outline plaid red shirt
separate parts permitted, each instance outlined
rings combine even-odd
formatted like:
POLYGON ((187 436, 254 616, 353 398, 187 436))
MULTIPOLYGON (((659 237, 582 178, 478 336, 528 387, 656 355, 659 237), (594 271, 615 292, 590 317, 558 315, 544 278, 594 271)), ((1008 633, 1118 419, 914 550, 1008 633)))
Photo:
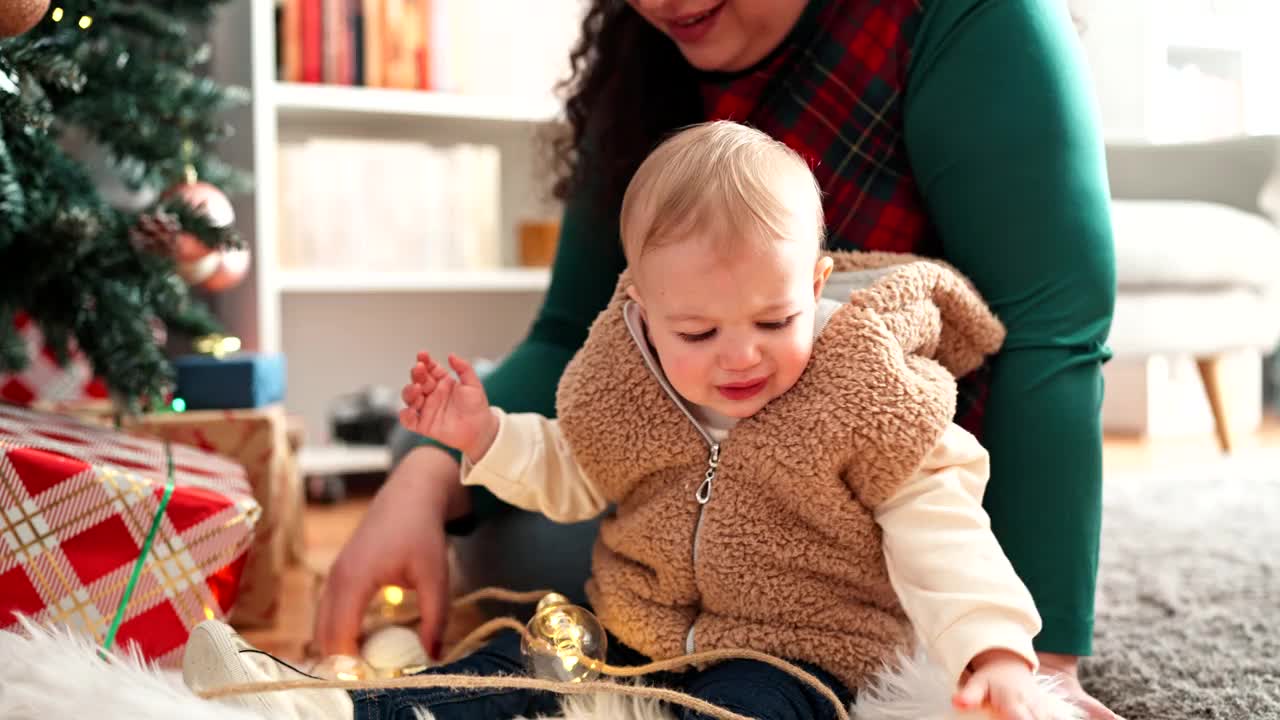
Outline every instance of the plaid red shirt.
MULTIPOLYGON (((702 87, 706 120, 732 120, 749 124, 786 143, 810 162, 823 193, 829 247, 833 249, 888 251, 940 257, 942 247, 912 172, 905 143, 903 102, 911 53, 924 10, 922 0, 811 0, 799 21, 781 47, 752 68, 736 74, 705 74, 702 87)), ((979 437, 988 384, 989 364, 961 381, 956 421, 979 437)))

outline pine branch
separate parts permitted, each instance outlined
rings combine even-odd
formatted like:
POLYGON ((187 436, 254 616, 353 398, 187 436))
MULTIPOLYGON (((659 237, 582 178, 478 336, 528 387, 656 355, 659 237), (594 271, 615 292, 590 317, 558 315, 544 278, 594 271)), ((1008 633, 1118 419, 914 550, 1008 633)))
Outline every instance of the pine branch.
POLYGON ((26 366, 28 360, 26 343, 18 333, 15 326, 15 309, 0 304, 0 371, 12 372, 21 369, 26 366))
POLYGON ((101 287, 95 307, 83 314, 75 329, 80 342, 80 348, 95 368, 111 368, 113 378, 112 389, 117 401, 131 411, 159 406, 163 403, 163 396, 172 388, 174 373, 167 360, 154 340, 150 323, 151 313, 141 311, 142 299, 137 289, 118 282, 108 282, 101 287))
POLYGON ((212 2, 205 0, 152 0, 148 4, 161 12, 180 19, 190 24, 202 26, 206 26, 212 21, 218 5, 224 5, 228 0, 216 0, 212 2))
POLYGON ((26 203, 24 191, 18 177, 18 171, 5 139, 5 125, 0 122, 0 218, 4 218, 0 225, 0 254, 4 251, 26 224, 26 203))
POLYGON ((146 51, 148 62, 160 62, 179 65, 189 70, 193 70, 207 63, 212 55, 212 48, 192 31, 186 22, 158 8, 142 5, 130 5, 112 9, 103 19, 117 35, 131 35, 147 39, 146 51))
MULTIPOLYGON (((225 191, 247 186, 247 178, 215 157, 214 150, 231 132, 221 113, 248 97, 242 89, 221 87, 197 72, 210 56, 204 29, 223 0, 81 0, 58 24, 47 20, 21 37, 0 41, 0 370, 16 370, 27 363, 25 344, 14 328, 15 312, 25 311, 40 329, 48 347, 63 356, 76 349, 83 353, 123 406, 132 410, 158 401, 172 382, 172 369, 152 334, 157 321, 184 334, 205 334, 218 328, 214 317, 175 273, 174 258, 135 247, 129 233, 139 214, 112 207, 103 198, 86 168, 60 145, 59 137, 73 126, 99 145, 127 187, 163 191, 181 178, 188 163, 225 191), (93 18, 83 30, 80 14, 93 18)), ((171 211, 187 230, 215 248, 239 245, 234 228, 214 228, 201 213, 175 199, 155 203, 141 212, 171 211)))
POLYGON ((197 160, 196 165, 200 178, 218 187, 229 195, 245 194, 252 191, 254 185, 251 177, 241 170, 226 163, 216 156, 212 155, 204 155, 197 160))
POLYGON ((206 79, 196 77, 174 65, 144 77, 118 70, 101 70, 90 75, 90 85, 120 89, 124 92, 103 95, 87 92, 68 98, 55 98, 59 116, 86 129, 94 140, 108 150, 129 173, 130 182, 164 187, 182 176, 185 165, 197 159, 230 135, 228 126, 217 119, 219 113, 231 102, 221 88, 206 79))
MULTIPOLYGON (((68 92, 79 92, 84 86, 85 76, 78 62, 71 55, 78 46, 72 38, 55 36, 37 40, 19 48, 11 54, 14 64, 40 85, 68 92)), ((34 91, 39 88, 29 87, 24 92, 34 91)))

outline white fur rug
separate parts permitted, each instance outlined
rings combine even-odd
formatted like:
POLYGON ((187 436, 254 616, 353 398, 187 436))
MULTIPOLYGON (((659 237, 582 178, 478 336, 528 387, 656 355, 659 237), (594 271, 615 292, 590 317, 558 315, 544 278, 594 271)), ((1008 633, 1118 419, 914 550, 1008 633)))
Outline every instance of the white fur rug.
MULTIPOLYGON (((168 720, 179 717, 188 720, 270 720, 246 711, 202 700, 184 686, 179 673, 159 669, 141 660, 136 654, 120 654, 101 661, 96 646, 83 637, 67 631, 37 627, 24 621, 25 633, 0 632, 0 720, 49 720, 53 718, 93 718, 103 720, 168 720)), ((858 720, 989 720, 985 714, 957 713, 950 707, 951 692, 940 668, 919 658, 905 660, 896 672, 886 672, 878 686, 862 692, 852 714, 858 720)), ((565 720, 666 720, 672 716, 662 705, 608 694, 567 700, 563 710, 565 720)), ((1051 682, 1044 682, 1055 711, 1054 720, 1078 720, 1076 709, 1052 692, 1051 682)))
POLYGON ((200 700, 183 684, 180 673, 160 670, 142 660, 136 653, 111 655, 103 662, 91 641, 66 629, 37 628, 24 620, 25 634, 0 631, 0 717, 4 720, 50 720, 56 718, 101 718, 112 720, 130 718, 183 718, 187 720, 263 720, 250 713, 200 700))

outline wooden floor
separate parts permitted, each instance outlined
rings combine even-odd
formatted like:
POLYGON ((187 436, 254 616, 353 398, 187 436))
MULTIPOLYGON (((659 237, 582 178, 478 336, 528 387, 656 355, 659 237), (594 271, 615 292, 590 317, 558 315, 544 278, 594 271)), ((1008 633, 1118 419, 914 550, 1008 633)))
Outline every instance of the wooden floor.
MULTIPOLYGON (((1153 440, 1136 437, 1108 436, 1104 445, 1104 467, 1107 474, 1135 472, 1209 461, 1220 456, 1214 436, 1206 435, 1202 437, 1153 440)), ((274 628, 244 631, 247 639, 262 649, 287 659, 301 660, 311 632, 315 593, 314 572, 300 567, 290 570, 285 577, 280 619, 274 628)), ((357 497, 335 505, 308 505, 305 521, 307 565, 312 568, 328 568, 364 514, 369 499, 357 497)), ((1280 418, 1268 418, 1261 432, 1243 439, 1241 453, 1257 447, 1280 447, 1280 418)), ((457 636, 457 629, 448 635, 457 636)))

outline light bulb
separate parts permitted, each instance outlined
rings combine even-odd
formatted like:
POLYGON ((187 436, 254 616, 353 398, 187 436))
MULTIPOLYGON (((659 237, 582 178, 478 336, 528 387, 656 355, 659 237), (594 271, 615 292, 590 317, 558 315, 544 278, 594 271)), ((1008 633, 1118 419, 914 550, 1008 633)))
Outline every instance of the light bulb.
POLYGON ((427 654, 417 633, 412 629, 397 625, 390 625, 370 633, 361 646, 360 657, 381 677, 395 677, 403 674, 406 668, 416 668, 426 666, 428 662, 427 654))
POLYGON ((333 655, 322 660, 311 670, 311 674, 324 679, 348 681, 370 679, 376 677, 376 671, 360 658, 346 655, 333 655))
POLYGON ((569 603, 564 596, 552 593, 546 596, 539 602, 537 611, 527 626, 528 634, 521 642, 527 668, 533 676, 560 681, 577 682, 594 679, 599 676, 599 665, 603 663, 607 653, 607 636, 597 618, 584 608, 569 603))
POLYGON ((567 597, 561 594, 552 592, 545 595, 540 599, 536 607, 535 613, 540 612, 548 607, 559 605, 569 605, 571 604, 567 597))

